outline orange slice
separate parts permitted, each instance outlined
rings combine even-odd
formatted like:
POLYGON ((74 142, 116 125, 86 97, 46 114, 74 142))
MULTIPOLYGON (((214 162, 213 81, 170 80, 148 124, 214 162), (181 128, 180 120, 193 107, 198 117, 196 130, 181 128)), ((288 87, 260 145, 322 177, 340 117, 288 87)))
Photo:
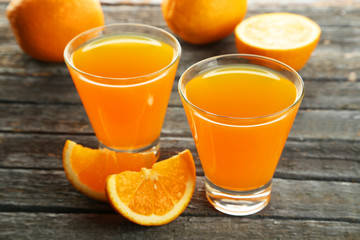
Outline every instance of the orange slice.
POLYGON ((138 171, 144 167, 150 168, 156 160, 155 154, 151 152, 146 154, 140 153, 122 153, 111 151, 107 149, 91 149, 80 145, 67 139, 63 151, 63 166, 67 177, 74 187, 82 193, 91 198, 102 201, 106 201, 105 190, 105 185, 106 177, 109 175, 121 172, 127 170, 138 171))
POLYGON ((106 193, 109 201, 115 210, 129 220, 141 225, 162 225, 170 222, 180 215, 184 211, 191 199, 195 186, 196 177, 194 161, 189 150, 185 150, 177 155, 154 164, 151 170, 144 168, 139 172, 125 171, 118 174, 112 175, 107 178, 106 187, 106 193))
POLYGON ((276 59, 287 64, 298 71, 305 65, 316 47, 320 37, 321 30, 318 24, 305 16, 288 13, 270 13, 266 14, 260 14, 246 19, 237 25, 235 32, 235 39, 237 48, 240 53, 255 54, 265 56, 276 59))

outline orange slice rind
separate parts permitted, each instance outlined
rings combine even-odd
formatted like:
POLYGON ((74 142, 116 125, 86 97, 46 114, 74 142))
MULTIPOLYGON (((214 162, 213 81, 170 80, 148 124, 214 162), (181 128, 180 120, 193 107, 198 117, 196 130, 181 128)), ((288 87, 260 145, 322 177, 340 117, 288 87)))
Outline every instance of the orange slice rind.
POLYGON ((116 152, 106 149, 93 149, 81 146, 81 145, 67 139, 63 151, 63 166, 67 177, 71 184, 79 191, 85 195, 96 200, 103 201, 107 201, 105 194, 105 187, 106 177, 109 175, 121 172, 127 170, 139 171, 143 167, 151 168, 151 167, 157 159, 154 153, 151 152, 147 153, 128 153, 116 152))

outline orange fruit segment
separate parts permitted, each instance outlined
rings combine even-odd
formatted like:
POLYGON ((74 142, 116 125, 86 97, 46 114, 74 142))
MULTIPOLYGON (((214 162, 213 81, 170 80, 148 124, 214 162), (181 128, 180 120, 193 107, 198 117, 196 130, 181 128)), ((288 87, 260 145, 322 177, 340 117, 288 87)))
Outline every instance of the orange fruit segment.
POLYGON ((109 175, 121 172, 126 170, 139 171, 142 167, 150 168, 157 159, 153 152, 145 153, 128 153, 116 152, 106 149, 94 149, 88 148, 67 139, 63 151, 63 166, 68 179, 77 190, 89 197, 101 201, 107 201, 105 194, 105 187, 106 177, 109 175))
POLYGON ((140 172, 126 171, 117 174, 111 175, 107 178, 106 187, 106 193, 109 201, 115 210, 129 220, 141 225, 162 225, 170 222, 175 219, 185 210, 191 199, 195 187, 196 175, 194 161, 192 156, 189 150, 185 150, 177 155, 165 160, 155 163, 151 169, 142 168, 140 172))
POLYGON ((11 0, 6 10, 7 17, 9 21, 12 30, 19 45, 24 52, 36 59, 44 61, 56 62, 60 62, 64 61, 63 52, 67 43, 78 34, 88 29, 100 26, 104 24, 104 16, 101 5, 99 0, 11 0))
POLYGON ((182 39, 193 44, 207 44, 221 39, 227 36, 233 32, 236 26, 245 16, 247 9, 247 0, 203 0, 199 1, 189 0, 163 0, 161 5, 163 16, 169 28, 182 39))
POLYGON ((265 56, 276 59, 288 65, 298 71, 305 65, 314 50, 315 49, 320 38, 321 30, 318 24, 312 20, 304 16, 290 13, 268 13, 253 16, 244 20, 238 24, 235 30, 235 39, 237 48, 239 53, 255 54, 265 56))

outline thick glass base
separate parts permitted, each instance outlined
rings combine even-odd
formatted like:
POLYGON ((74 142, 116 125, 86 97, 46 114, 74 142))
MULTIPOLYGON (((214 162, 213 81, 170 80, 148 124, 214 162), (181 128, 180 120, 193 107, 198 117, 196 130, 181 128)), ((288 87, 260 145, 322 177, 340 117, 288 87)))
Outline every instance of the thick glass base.
POLYGON ((113 151, 118 152, 138 153, 144 153, 144 154, 153 152, 155 154, 156 158, 158 158, 160 154, 160 138, 157 138, 154 142, 144 147, 136 149, 122 149, 112 148, 105 145, 99 141, 99 148, 101 149, 106 148, 113 151))
POLYGON ((209 201, 215 208, 221 212, 231 215, 238 216, 244 216, 253 214, 261 210, 266 207, 270 200, 271 194, 272 184, 272 180, 263 186, 257 189, 249 191, 235 191, 227 190, 217 186, 211 182, 206 178, 205 184, 206 190, 206 194, 209 201))

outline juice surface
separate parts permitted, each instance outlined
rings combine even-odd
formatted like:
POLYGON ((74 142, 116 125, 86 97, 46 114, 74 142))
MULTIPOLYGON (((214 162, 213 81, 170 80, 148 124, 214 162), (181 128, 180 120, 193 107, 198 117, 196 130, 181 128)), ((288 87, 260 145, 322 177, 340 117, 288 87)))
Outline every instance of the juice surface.
MULTIPOLYGON (((211 182, 220 187, 231 190, 249 190, 259 188, 271 180, 297 111, 298 105, 276 117, 272 116, 267 119, 259 119, 230 121, 223 118, 210 117, 202 112, 188 106, 184 104, 185 109, 204 171, 206 176, 211 182)), ((231 117, 244 118, 267 116, 286 109, 294 103, 298 94, 295 85, 285 77, 269 69, 252 65, 241 64, 215 68, 199 75, 188 82, 185 87, 185 94, 189 101, 201 109, 214 114, 231 117)))
POLYGON ((177 61, 170 67, 158 73, 158 71, 169 65, 175 57, 175 51, 170 45, 145 35, 114 35, 107 37, 103 37, 81 46, 72 53, 72 61, 75 67, 88 74, 84 74, 73 69, 69 68, 74 82, 96 135, 100 142, 109 147, 117 149, 129 150, 144 147, 152 143, 159 137, 177 66, 177 61), (108 78, 130 78, 128 79, 106 79, 108 78))
POLYGON ((104 77, 115 78, 124 78, 137 77, 155 72, 167 66, 172 60, 174 56, 174 49, 169 45, 160 41, 144 35, 116 35, 101 38, 90 42, 76 50, 72 56, 73 64, 79 69, 90 74, 104 77))
POLYGON ((185 89, 186 95, 190 102, 206 111, 216 114, 225 116, 246 118, 253 117, 259 117, 269 115, 280 111, 290 106, 295 101, 296 95, 296 89, 294 84, 289 80, 283 76, 269 69, 244 64, 240 66, 229 66, 218 68, 196 77, 187 84, 185 89))

